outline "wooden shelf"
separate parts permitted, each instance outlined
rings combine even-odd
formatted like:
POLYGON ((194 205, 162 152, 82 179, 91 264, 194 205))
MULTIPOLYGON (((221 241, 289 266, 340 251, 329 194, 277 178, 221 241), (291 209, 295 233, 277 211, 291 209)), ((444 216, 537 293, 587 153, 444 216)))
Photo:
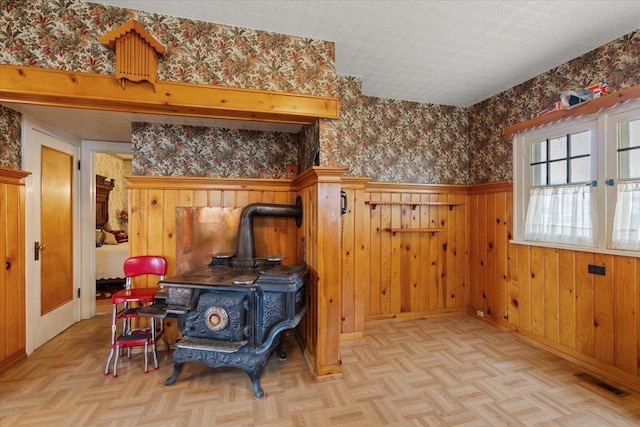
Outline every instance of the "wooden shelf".
POLYGON ((441 232, 445 232, 447 230, 444 228, 385 228, 384 231, 390 232, 395 236, 396 233, 429 233, 433 234, 441 232))
POLYGON ((412 209, 415 210, 417 206, 447 206, 451 210, 455 206, 459 206, 465 203, 445 202, 414 202, 392 201, 365 201, 365 204, 371 205, 372 209, 375 209, 377 205, 405 205, 412 206, 412 209))
POLYGON ((595 114, 606 108, 610 108, 620 103, 626 102, 632 99, 636 99, 640 98, 640 86, 633 86, 608 95, 579 104, 569 109, 556 110, 542 116, 538 117, 506 127, 504 131, 505 139, 510 139, 514 134, 545 125, 574 117, 579 117, 586 114, 595 114))

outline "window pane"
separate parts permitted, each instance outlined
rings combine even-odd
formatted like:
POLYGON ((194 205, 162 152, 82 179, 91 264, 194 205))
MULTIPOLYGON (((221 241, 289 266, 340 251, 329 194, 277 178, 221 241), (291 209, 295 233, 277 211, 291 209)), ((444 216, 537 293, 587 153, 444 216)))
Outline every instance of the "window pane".
POLYGON ((540 164, 538 165, 533 165, 531 168, 531 186, 537 186, 546 185, 547 181, 546 170, 546 164, 540 164))
POLYGON ((545 161, 547 160, 546 147, 546 140, 538 142, 532 144, 531 153, 531 162, 534 163, 545 161))
POLYGON ((549 139, 549 158, 550 160, 566 158, 567 156, 567 137, 558 137, 560 138, 549 139))
POLYGON ((592 188, 584 185, 564 186, 533 188, 530 192, 529 203, 525 219, 525 240, 589 246, 593 246, 593 226, 591 216, 591 194, 592 188))
POLYGON ((550 171, 549 184, 554 185, 567 183, 567 161, 558 161, 550 163, 550 171))
POLYGON ((573 183, 587 182, 591 181, 590 172, 590 158, 588 157, 579 158, 570 160, 570 166, 571 170, 570 177, 570 182, 573 183))
POLYGON ((623 148, 636 147, 640 146, 640 119, 636 119, 628 122, 619 123, 618 136, 618 149, 623 148))
POLYGON ((618 185, 612 236, 612 247, 618 249, 640 251, 640 181, 636 182, 630 181, 618 185))
POLYGON ((576 134, 572 134, 570 138, 571 148, 570 152, 572 157, 575 156, 586 155, 590 154, 590 136, 589 131, 584 131, 576 134))
POLYGON ((628 150, 619 152, 619 178, 623 179, 636 178, 640 178, 640 148, 636 148, 628 150))

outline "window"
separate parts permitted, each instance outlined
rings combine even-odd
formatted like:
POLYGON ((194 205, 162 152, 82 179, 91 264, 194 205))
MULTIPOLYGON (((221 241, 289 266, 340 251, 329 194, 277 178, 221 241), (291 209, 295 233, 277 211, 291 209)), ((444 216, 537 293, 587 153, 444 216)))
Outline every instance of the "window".
POLYGON ((525 240, 530 241, 586 246, 593 246, 594 238, 592 217, 591 186, 592 178, 591 157, 594 135, 597 129, 592 121, 573 127, 558 129, 553 133, 545 132, 546 138, 541 139, 539 134, 533 133, 526 138, 524 144, 529 153, 527 164, 530 172, 529 186, 529 197, 525 220, 525 240))
POLYGON ((640 112, 635 111, 629 113, 614 116, 615 124, 615 135, 617 150, 617 164, 618 178, 611 244, 613 249, 640 251, 640 112))
POLYGON ((536 186, 545 186, 584 182, 590 181, 590 132, 586 130, 531 143, 531 185, 536 186))
POLYGON ((591 116, 567 121, 520 133, 514 137, 514 242, 600 251, 640 251, 640 101, 632 101, 627 104, 591 116))

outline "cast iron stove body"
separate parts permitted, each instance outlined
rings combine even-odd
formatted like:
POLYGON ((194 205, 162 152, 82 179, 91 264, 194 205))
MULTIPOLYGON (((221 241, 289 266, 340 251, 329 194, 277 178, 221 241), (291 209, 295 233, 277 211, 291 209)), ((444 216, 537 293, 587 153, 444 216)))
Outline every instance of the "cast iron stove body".
POLYGON ((253 238, 251 217, 256 216, 290 216, 300 219, 302 214, 301 206, 252 204, 242 210, 236 255, 214 256, 208 267, 165 280, 160 283, 167 291, 168 312, 177 314, 179 327, 183 336, 176 344, 173 358, 174 370, 172 376, 166 380, 165 385, 172 385, 176 381, 184 362, 198 362, 213 367, 236 367, 244 370, 251 379, 255 398, 261 398, 264 394, 260 384, 260 377, 271 353, 275 350, 281 359, 287 358, 280 348, 282 332, 296 327, 306 311, 304 303, 304 287, 309 274, 305 265, 281 265, 278 258, 254 258, 253 253, 253 238))

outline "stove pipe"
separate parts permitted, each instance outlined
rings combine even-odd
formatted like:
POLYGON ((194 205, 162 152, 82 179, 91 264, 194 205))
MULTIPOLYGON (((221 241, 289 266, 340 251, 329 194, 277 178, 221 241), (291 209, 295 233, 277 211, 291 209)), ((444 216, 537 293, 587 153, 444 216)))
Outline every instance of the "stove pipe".
POLYGON ((238 260, 253 260, 255 257, 255 252, 253 228, 253 216, 291 217, 296 218, 296 225, 300 228, 302 221, 302 199, 298 195, 295 205, 287 205, 260 203, 255 203, 245 206, 241 213, 240 222, 238 232, 236 251, 234 258, 238 260))

